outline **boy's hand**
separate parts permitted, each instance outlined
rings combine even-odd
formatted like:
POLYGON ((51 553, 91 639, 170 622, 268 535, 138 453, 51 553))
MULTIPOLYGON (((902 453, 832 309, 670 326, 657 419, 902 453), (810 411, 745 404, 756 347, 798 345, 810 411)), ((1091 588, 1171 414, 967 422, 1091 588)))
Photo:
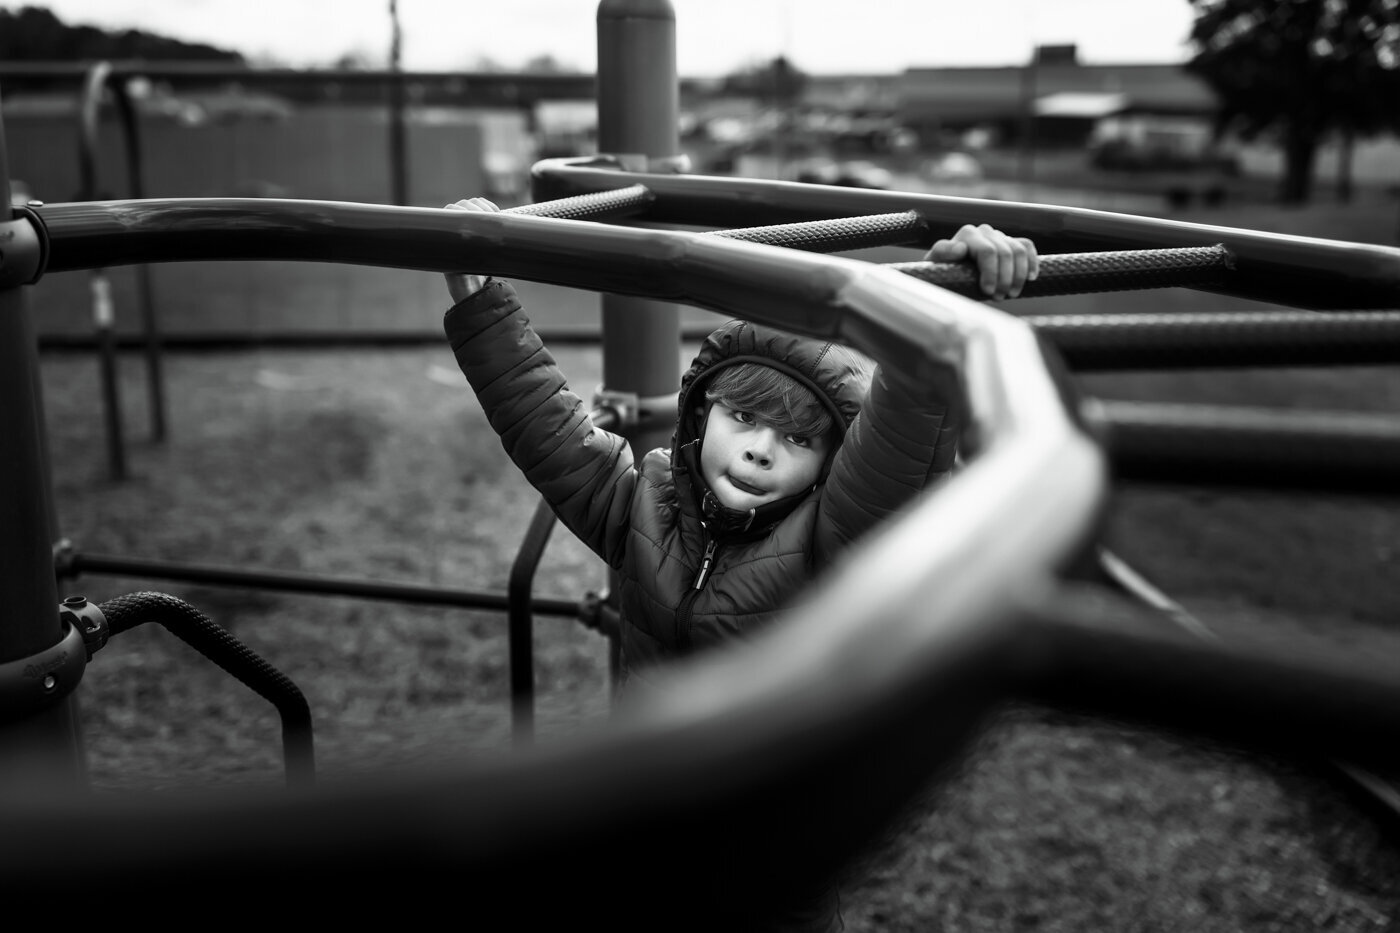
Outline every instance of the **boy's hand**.
MULTIPOLYGON (((458 273, 446 273, 444 276, 449 293, 456 304, 485 287, 490 278, 474 274, 458 273)), ((454 210, 494 212, 500 211, 499 207, 488 199, 478 197, 462 200, 446 205, 445 209, 454 210)))
POLYGON ((953 238, 938 240, 923 258, 933 262, 953 262, 972 261, 977 265, 980 286, 987 295, 998 300, 1018 297, 1025 283, 1038 277, 1038 256, 1033 242, 1025 238, 1013 238, 986 224, 975 226, 969 224, 962 227, 953 238))

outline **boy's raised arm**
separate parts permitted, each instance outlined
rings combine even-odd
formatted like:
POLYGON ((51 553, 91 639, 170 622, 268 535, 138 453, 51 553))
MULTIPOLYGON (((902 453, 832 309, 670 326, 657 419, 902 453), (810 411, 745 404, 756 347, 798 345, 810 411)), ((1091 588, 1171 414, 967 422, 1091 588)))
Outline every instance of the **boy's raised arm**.
MULTIPOLYGON (((877 366, 861 411, 851 425, 833 463, 823 500, 823 521, 819 527, 816 556, 820 564, 946 476, 953 468, 961 425, 958 418, 962 407, 958 377, 951 369, 926 384, 915 384, 901 374, 877 366)), ((1032 240, 1011 237, 986 224, 963 226, 953 238, 937 241, 924 258, 936 262, 972 262, 978 266, 980 285, 990 298, 1018 297, 1025 283, 1038 275, 1038 256, 1032 240)))
MULTIPOLYGON (((450 273, 444 277, 454 304, 444 317, 444 328, 454 356, 510 458, 570 530, 610 565, 617 566, 625 543, 632 489, 636 481, 631 451, 623 437, 596 428, 584 401, 571 390, 553 357, 531 326, 510 283, 472 274, 450 273)), ((447 207, 468 210, 496 210, 494 203, 475 197, 447 207)))

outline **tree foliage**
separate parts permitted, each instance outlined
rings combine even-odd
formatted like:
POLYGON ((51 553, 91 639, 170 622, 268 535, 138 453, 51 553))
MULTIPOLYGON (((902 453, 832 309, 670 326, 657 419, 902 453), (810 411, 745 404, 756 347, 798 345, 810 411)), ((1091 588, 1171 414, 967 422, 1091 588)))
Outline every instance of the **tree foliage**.
POLYGON ((1279 195, 1284 202, 1301 203, 1309 199, 1317 146, 1330 133, 1347 138, 1400 130, 1400 0, 1189 0, 1197 12, 1190 38, 1197 51, 1187 67, 1214 88, 1222 103, 1221 128, 1237 127, 1247 139, 1269 130, 1278 133, 1286 164, 1279 195))
POLYGON ((725 77, 723 88, 725 93, 752 98, 773 106, 789 105, 800 99, 808 80, 807 75, 798 69, 785 56, 778 56, 771 61, 738 71, 725 77))
POLYGON ((109 33, 91 26, 65 24, 49 10, 41 7, 25 6, 14 12, 0 8, 0 61, 30 61, 43 60, 66 61, 105 60, 214 60, 242 64, 243 58, 237 53, 202 44, 192 44, 136 30, 109 33))

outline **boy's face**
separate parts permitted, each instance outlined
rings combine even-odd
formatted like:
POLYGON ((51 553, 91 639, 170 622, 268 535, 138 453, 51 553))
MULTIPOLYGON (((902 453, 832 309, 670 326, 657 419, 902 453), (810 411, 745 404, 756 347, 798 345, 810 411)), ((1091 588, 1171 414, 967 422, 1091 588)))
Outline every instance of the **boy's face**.
POLYGON ((829 437, 805 437, 788 434, 746 412, 731 409, 715 401, 706 422, 701 450, 701 467, 703 477, 720 502, 726 507, 745 511, 809 489, 818 479, 831 446, 829 437))

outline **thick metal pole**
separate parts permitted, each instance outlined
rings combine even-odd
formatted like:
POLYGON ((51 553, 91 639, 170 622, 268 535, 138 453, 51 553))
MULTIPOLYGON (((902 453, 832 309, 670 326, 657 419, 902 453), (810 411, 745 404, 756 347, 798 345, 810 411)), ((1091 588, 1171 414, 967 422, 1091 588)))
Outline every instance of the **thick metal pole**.
MULTIPOLYGON (((601 0, 597 13, 597 58, 598 146, 600 153, 619 157, 630 171, 656 171, 679 155, 679 96, 676 66, 676 22, 670 0, 601 0)), ((680 373, 680 317, 677 305, 604 293, 602 297, 603 352, 602 369, 604 390, 637 397, 638 425, 628 435, 635 454, 669 444, 674 421, 674 402, 660 402, 678 390, 680 373)))
MULTIPOLYGON (((36 334, 24 292, 0 264, 0 451, 0 578, 5 588, 0 600, 0 665, 23 661, 55 647, 63 640, 52 554, 54 512, 41 404, 36 334)), ((0 793, 81 784, 85 779, 78 737, 76 709, 71 696, 32 715, 0 716, 0 793)), ((0 219, 13 220, 3 126, 0 122, 0 219)), ((7 256, 4 263, 18 260, 7 256)))

